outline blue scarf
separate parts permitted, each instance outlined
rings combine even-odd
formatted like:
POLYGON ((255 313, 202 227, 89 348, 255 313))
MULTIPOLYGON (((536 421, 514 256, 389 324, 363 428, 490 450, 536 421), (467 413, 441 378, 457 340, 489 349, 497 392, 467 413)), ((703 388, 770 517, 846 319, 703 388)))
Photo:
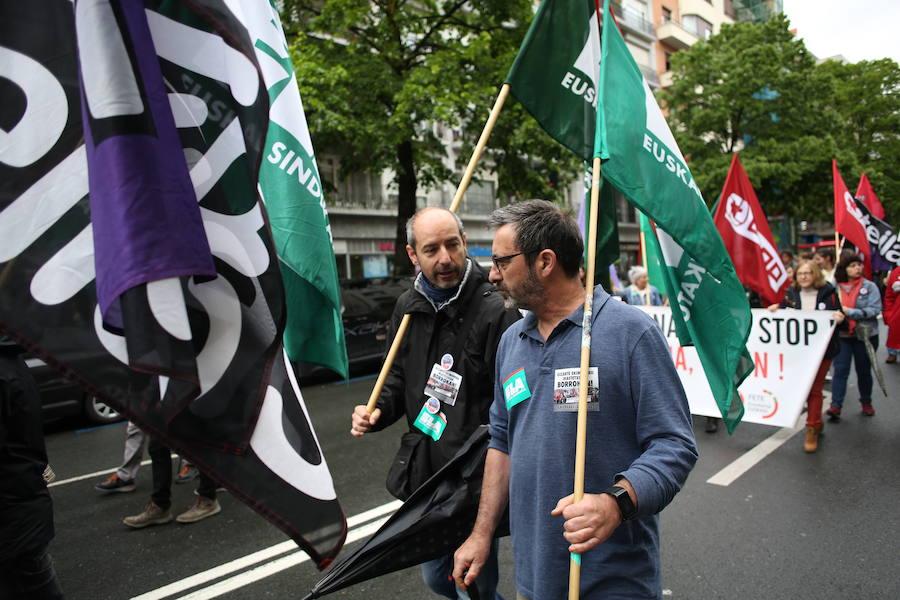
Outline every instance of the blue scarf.
POLYGON ((421 283, 422 291, 431 299, 434 304, 439 306, 447 301, 455 295, 459 288, 459 284, 458 284, 452 288, 446 289, 438 288, 433 285, 426 276, 422 272, 421 283))

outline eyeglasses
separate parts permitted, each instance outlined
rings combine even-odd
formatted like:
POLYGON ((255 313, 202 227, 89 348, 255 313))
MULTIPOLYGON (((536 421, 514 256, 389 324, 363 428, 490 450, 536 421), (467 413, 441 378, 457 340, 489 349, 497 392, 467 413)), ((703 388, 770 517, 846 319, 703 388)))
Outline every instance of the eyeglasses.
POLYGON ((504 269, 506 265, 508 265, 511 260, 517 256, 527 254, 524 250, 516 253, 500 257, 492 257, 492 261, 495 267, 499 270, 504 269))

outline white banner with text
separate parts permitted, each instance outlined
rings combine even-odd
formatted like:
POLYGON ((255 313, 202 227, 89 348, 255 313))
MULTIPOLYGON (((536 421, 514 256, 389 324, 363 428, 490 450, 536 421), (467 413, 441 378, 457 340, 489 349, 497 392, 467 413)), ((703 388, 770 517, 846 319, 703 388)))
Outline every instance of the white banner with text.
MULTIPOLYGON (((765 309, 752 309, 753 324, 746 347, 754 361, 754 369, 738 389, 746 411, 742 421, 782 427, 792 427, 796 424, 826 350, 834 328, 830 311, 805 311, 786 309, 771 312, 765 309)), ((720 416, 695 348, 679 346, 669 307, 640 307, 656 321, 668 341, 671 355, 684 387, 693 415, 720 416)))

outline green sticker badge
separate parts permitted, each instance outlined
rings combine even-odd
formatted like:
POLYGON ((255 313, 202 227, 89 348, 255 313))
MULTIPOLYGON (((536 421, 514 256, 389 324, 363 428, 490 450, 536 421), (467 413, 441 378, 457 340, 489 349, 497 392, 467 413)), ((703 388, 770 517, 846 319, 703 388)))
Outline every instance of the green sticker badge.
POLYGON ((528 386, 524 366, 510 375, 503 383, 503 388, 507 411, 517 404, 531 397, 531 393, 528 386))
POLYGON ((430 437, 435 441, 439 440, 447 424, 446 416, 439 410, 440 404, 436 399, 429 398, 423 406, 413 424, 418 429, 430 437), (433 407, 437 404, 437 408, 433 407))

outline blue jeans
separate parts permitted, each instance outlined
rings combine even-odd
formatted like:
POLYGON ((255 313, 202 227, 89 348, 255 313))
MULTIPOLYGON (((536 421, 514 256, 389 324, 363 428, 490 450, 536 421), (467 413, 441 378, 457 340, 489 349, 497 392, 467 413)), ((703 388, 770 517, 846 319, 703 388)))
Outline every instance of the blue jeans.
MULTIPOLYGON (((845 397, 851 361, 855 363, 859 393, 859 399, 862 404, 871 404, 873 383, 872 372, 872 366, 867 353, 864 342, 856 338, 848 338, 840 337, 840 353, 833 359, 834 372, 832 383, 832 406, 842 407, 845 397)), ((877 335, 869 338, 874 350, 877 349, 879 340, 877 335)))
MULTIPOLYGON (((422 563, 421 567, 423 579, 428 587, 436 594, 454 600, 470 600, 470 596, 463 590, 457 587, 452 579, 453 563, 453 554, 422 563)), ((503 600, 502 596, 496 592, 499 578, 498 557, 498 541, 494 539, 491 546, 491 551, 487 561, 476 579, 477 596, 478 600, 503 600)))

